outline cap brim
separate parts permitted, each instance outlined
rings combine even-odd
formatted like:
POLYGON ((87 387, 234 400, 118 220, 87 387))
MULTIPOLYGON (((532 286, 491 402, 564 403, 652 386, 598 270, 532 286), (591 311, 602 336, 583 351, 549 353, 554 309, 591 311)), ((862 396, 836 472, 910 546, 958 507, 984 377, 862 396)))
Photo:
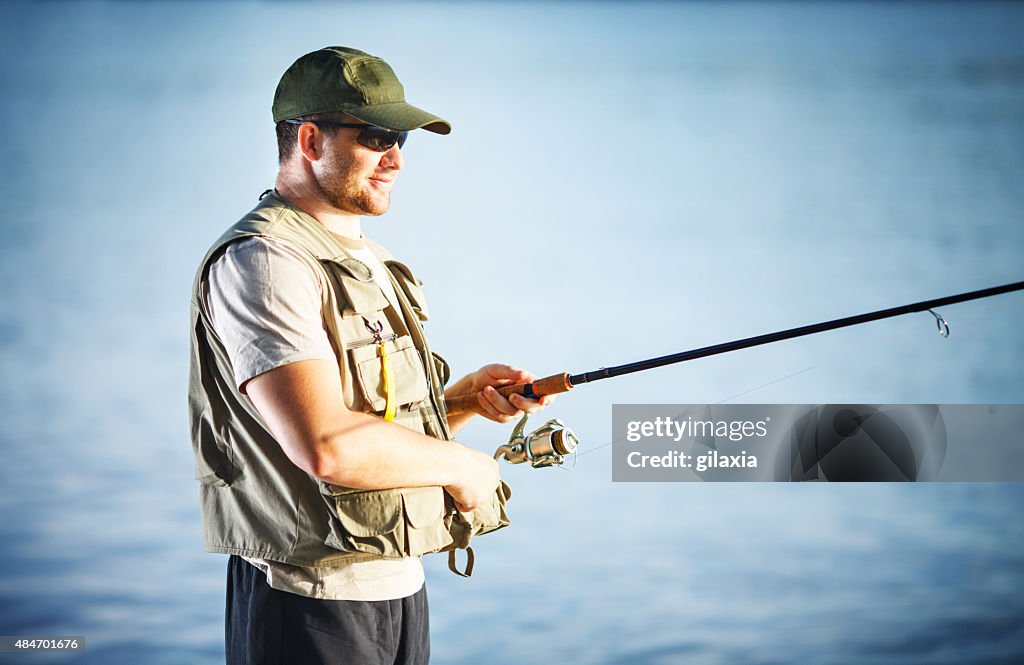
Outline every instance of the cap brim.
POLYGON ((347 114, 364 121, 382 127, 398 131, 409 131, 421 128, 439 134, 446 135, 450 133, 451 127, 449 122, 414 106, 405 102, 396 102, 369 106, 365 106, 343 110, 347 114))

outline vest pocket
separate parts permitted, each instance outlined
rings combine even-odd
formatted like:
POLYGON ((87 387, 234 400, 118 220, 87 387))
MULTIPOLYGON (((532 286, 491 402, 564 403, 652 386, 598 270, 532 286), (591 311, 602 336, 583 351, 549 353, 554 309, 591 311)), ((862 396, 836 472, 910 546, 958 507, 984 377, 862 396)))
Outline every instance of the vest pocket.
POLYGON ((195 477, 201 484, 222 487, 227 487, 235 476, 228 452, 220 447, 216 441, 227 438, 215 436, 212 415, 208 412, 203 412, 194 424, 195 429, 192 437, 195 456, 195 477))
MULTIPOLYGON (((394 389, 397 405, 402 406, 423 401, 427 396, 428 387, 424 370, 417 351, 410 336, 403 336, 391 341, 385 341, 388 359, 389 372, 394 389)), ((387 396, 383 375, 382 359, 377 343, 354 347, 349 349, 355 370, 356 380, 360 387, 363 398, 374 412, 383 412, 386 406, 387 396)))
POLYGON ((450 366, 444 358, 432 351, 431 354, 441 385, 444 386, 449 382, 451 374, 450 366))
POLYGON ((445 504, 443 491, 439 486, 425 487, 351 491, 340 494, 330 494, 336 509, 337 523, 331 525, 331 533, 325 541, 328 546, 347 552, 370 554, 386 558, 399 558, 424 554, 441 550, 453 541, 445 525, 444 514, 445 504))
POLYGON ((342 316, 350 317, 371 312, 376 312, 386 309, 390 304, 378 285, 373 281, 372 272, 366 265, 356 259, 349 258, 338 260, 322 260, 322 264, 326 265, 328 274, 333 277, 340 295, 339 301, 343 306, 342 316))
POLYGON ((444 523, 445 511, 445 494, 440 487, 433 486, 429 487, 404 488, 402 492, 407 524, 407 539, 409 552, 419 554, 440 551, 452 543, 452 538, 444 523))
POLYGON ((501 481, 490 501, 469 513, 459 511, 450 495, 445 494, 446 505, 448 506, 448 516, 446 520, 450 522, 448 529, 453 542, 447 549, 463 549, 468 547, 472 538, 481 535, 509 526, 510 522, 506 512, 507 501, 511 498, 511 488, 507 483, 501 481))
POLYGON ((389 260, 385 263, 410 302, 413 309, 421 321, 426 321, 430 318, 421 282, 406 265, 394 260, 389 260))

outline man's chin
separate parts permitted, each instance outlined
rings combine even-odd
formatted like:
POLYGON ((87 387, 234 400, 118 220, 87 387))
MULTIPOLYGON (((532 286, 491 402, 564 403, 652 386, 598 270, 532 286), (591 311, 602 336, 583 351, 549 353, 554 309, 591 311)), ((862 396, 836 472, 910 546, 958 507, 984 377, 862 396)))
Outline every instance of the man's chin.
POLYGON ((386 205, 385 207, 381 207, 367 208, 359 212, 360 215, 365 216, 381 216, 387 212, 388 208, 386 205))
POLYGON ((361 202, 362 214, 368 216, 380 216, 387 212, 390 206, 390 196, 382 200, 369 200, 361 202))
POLYGON ((381 200, 368 200, 366 199, 351 201, 344 205, 340 205, 336 206, 338 209, 348 213, 363 216, 380 216, 387 212, 390 206, 390 199, 381 200))

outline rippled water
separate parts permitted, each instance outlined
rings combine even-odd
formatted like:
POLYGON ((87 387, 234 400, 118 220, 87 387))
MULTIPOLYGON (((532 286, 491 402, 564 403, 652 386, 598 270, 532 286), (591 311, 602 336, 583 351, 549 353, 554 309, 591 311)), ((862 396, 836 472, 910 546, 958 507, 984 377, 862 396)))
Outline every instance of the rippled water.
MULTIPOLYGON (((326 44, 343 43, 385 56, 402 76, 411 100, 453 121, 451 137, 413 136, 390 214, 364 227, 421 273, 431 299, 433 345, 461 372, 493 360, 512 360, 542 374, 584 370, 1023 278, 1024 243, 1024 7, 1013 3, 458 3, 344 7, 329 3, 5 3, 1 37, 3 239, 0 243, 0 343, 3 464, 0 473, 0 635, 85 634, 82 663, 209 663, 220 661, 225 559, 202 552, 185 412, 187 302, 192 272, 205 247, 271 183, 275 168, 269 105, 277 77, 297 55, 326 44)), ((1019 485, 612 485, 609 443, 614 402, 1024 403, 1024 298, 1019 294, 947 308, 953 336, 942 341, 928 315, 881 322, 578 388, 550 410, 575 428, 585 443, 573 471, 508 468, 514 527, 480 541, 472 580, 448 575, 441 556, 427 559, 436 663, 1016 663, 1024 659, 1024 492, 1019 485)), ((508 436, 508 427, 473 425, 463 440, 488 451, 508 436)))

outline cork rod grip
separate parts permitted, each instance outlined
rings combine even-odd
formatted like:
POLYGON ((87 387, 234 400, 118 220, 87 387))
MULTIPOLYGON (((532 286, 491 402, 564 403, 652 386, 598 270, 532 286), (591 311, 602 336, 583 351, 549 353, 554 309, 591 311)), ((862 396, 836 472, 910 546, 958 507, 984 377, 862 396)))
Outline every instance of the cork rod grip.
MULTIPOLYGON (((565 392, 573 387, 569 380, 569 373, 562 373, 539 379, 532 384, 533 394, 538 397, 565 392)), ((476 393, 457 396, 446 400, 446 408, 449 416, 460 415, 467 412, 479 413, 480 409, 476 393)), ((504 386, 496 390, 505 397, 515 394, 525 395, 531 384, 517 384, 504 386)))

